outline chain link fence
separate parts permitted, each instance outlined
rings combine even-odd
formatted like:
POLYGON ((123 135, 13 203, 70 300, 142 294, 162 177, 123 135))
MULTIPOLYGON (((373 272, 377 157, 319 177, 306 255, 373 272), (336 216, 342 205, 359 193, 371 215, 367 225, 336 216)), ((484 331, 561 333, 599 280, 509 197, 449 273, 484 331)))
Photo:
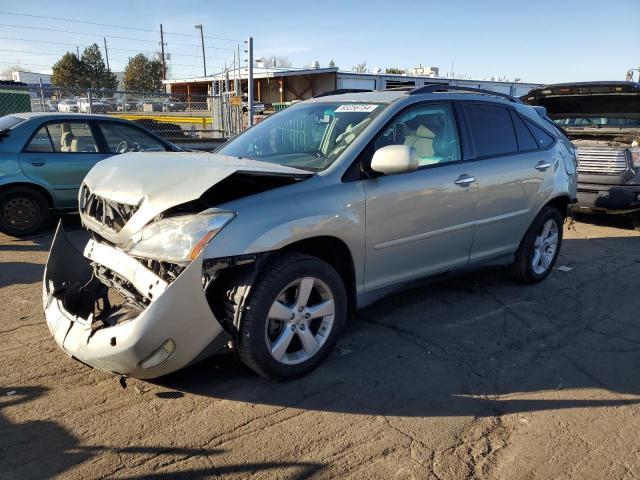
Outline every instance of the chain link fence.
POLYGON ((246 102, 232 104, 233 92, 221 92, 215 95, 173 93, 175 94, 120 91, 108 91, 73 88, 63 88, 50 85, 25 85, 4 83, 0 85, 0 116, 16 113, 29 112, 56 112, 72 114, 96 114, 107 115, 132 121, 177 144, 191 148, 208 150, 243 131, 248 125, 247 109, 246 102))

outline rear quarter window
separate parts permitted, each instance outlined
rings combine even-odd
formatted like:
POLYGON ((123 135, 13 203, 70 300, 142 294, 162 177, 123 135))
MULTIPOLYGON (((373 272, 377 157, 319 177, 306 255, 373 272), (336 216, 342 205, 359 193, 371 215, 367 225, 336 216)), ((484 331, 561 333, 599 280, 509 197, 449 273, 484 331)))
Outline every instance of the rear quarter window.
POLYGON ((541 148, 546 148, 550 146, 554 143, 554 137, 533 122, 527 119, 525 119, 528 126, 535 138, 537 142, 541 148))
POLYGON ((522 152, 537 150, 539 146, 532 133, 527 127, 521 117, 516 113, 512 111, 512 116, 516 133, 518 144, 519 150, 522 152))

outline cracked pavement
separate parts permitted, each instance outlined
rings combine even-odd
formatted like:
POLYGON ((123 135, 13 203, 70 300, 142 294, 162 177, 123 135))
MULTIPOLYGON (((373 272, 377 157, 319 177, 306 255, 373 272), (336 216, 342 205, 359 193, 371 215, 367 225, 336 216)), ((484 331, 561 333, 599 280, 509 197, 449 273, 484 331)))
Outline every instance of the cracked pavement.
MULTIPOLYGON (((565 239, 558 264, 573 268, 569 271, 554 271, 544 283, 528 287, 513 282, 501 268, 486 269, 438 283, 427 283, 387 298, 362 311, 350 321, 337 348, 325 364, 305 378, 278 384, 260 378, 229 356, 219 356, 151 383, 131 379, 123 390, 115 377, 86 367, 68 358, 51 339, 42 314, 40 282, 51 234, 20 241, 0 235, 0 478, 154 478, 161 474, 171 478, 382 478, 407 479, 512 478, 640 478, 640 234, 629 229, 623 219, 595 218, 565 226, 565 239)), ((76 228, 72 235, 81 240, 83 232, 76 228)))

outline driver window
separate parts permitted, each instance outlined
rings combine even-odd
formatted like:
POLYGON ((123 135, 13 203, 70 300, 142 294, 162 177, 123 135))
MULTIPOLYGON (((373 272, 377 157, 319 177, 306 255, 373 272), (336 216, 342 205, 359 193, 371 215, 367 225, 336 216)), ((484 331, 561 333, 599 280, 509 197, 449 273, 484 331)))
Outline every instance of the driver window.
POLYGON ((403 113, 383 130, 373 142, 374 150, 390 145, 406 145, 414 147, 417 153, 420 167, 456 161, 461 160, 460 147, 453 111, 449 104, 426 104, 409 110, 403 113))
POLYGON ((113 123, 100 123, 99 127, 105 138, 110 153, 116 153, 152 151, 166 151, 164 145, 154 138, 140 130, 136 128, 121 124, 113 123))

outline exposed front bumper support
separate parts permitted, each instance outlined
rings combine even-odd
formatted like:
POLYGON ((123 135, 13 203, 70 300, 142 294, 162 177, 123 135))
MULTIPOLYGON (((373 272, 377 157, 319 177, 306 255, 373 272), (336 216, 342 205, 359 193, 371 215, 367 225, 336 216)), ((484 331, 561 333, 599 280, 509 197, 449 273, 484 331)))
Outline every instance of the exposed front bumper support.
POLYGON ((69 242, 61 226, 58 226, 44 274, 43 299, 47 324, 57 344, 70 355, 89 365, 102 370, 138 378, 153 378, 173 372, 189 364, 204 350, 212 350, 225 344, 229 337, 211 311, 202 284, 202 254, 193 262, 169 285, 140 264, 139 268, 130 262, 138 262, 112 246, 89 241, 84 252, 92 257, 90 261, 69 242), (91 261, 107 266, 135 285, 142 285, 149 280, 145 297, 150 298, 150 304, 138 315, 115 325, 96 328, 91 315, 81 316, 70 312, 64 292, 71 285, 85 284, 91 281, 92 271, 91 261), (177 348, 163 363, 146 370, 139 364, 168 340, 172 340, 177 348))
POLYGON ((628 213, 640 210, 640 185, 609 185, 587 184, 578 184, 578 203, 571 208, 575 211, 590 211, 612 213, 628 213))

